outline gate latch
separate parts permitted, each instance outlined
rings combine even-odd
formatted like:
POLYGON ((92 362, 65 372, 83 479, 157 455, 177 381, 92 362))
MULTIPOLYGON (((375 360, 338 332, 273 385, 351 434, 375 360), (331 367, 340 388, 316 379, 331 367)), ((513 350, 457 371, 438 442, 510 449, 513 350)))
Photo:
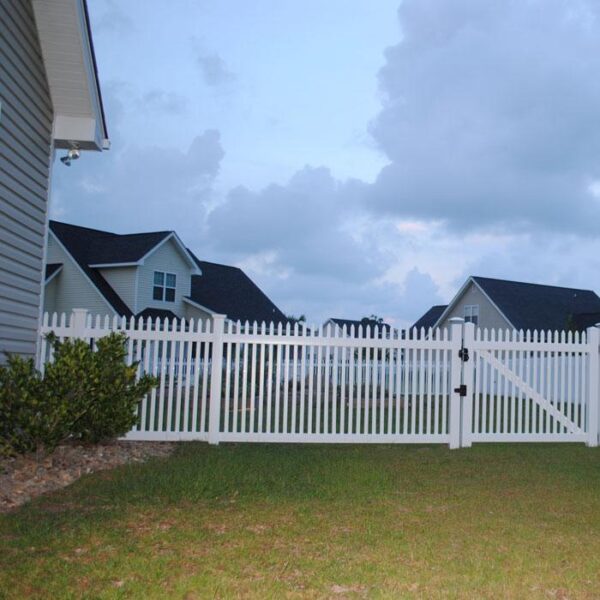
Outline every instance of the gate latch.
POLYGON ((459 349, 458 354, 459 357, 463 362, 467 362, 469 359, 469 352, 467 348, 463 348, 459 349))
POLYGON ((466 384, 461 384, 460 386, 454 389, 455 394, 456 392, 461 397, 466 397, 467 395, 467 388, 466 384))

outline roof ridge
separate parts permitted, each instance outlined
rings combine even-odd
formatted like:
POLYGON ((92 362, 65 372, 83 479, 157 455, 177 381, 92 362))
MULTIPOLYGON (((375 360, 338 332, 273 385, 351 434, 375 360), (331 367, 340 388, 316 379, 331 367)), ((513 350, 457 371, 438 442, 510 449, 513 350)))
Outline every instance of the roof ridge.
POLYGON ((200 263, 204 263, 210 265, 231 269, 235 269, 245 274, 242 268, 234 265, 229 265, 212 261, 201 259, 186 245, 186 249, 190 254, 198 265, 201 266, 200 263))
POLYGON ((131 233, 117 233, 88 227, 54 220, 50 220, 50 224, 54 224, 62 226, 65 226, 77 229, 84 230, 116 237, 125 237, 149 235, 162 234, 166 235, 177 233, 173 230, 159 230, 131 233))
POLYGON ((592 290, 587 288, 579 288, 547 284, 539 283, 527 282, 497 278, 474 275, 470 277, 476 280, 484 280, 528 286, 537 287, 542 287, 559 289, 581 291, 591 292, 596 293, 592 290))
POLYGON ((111 236, 115 236, 120 235, 114 233, 103 230, 87 227, 59 221, 55 220, 49 220, 49 224, 51 227, 54 225, 64 226, 76 229, 84 230, 102 234, 111 236))

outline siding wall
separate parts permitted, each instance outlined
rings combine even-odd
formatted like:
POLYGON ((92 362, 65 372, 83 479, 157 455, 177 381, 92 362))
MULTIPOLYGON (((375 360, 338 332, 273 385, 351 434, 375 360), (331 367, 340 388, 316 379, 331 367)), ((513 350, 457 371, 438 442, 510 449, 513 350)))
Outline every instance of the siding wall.
POLYGON ((200 319, 204 320, 211 319, 212 315, 209 313, 189 304, 190 303, 184 303, 184 307, 185 307, 183 316, 186 320, 193 319, 195 320, 200 319))
POLYGON ((53 111, 31 4, 29 0, 1 0, 0 5, 0 100, 2 104, 0 118, 0 362, 3 358, 3 350, 30 355, 35 353, 41 294, 50 165, 53 111))
POLYGON ((191 269, 188 263, 183 259, 174 242, 170 240, 162 245, 159 249, 146 259, 145 264, 139 267, 138 293, 137 306, 138 312, 148 307, 166 309, 170 310, 180 317, 185 317, 186 305, 181 298, 190 295, 191 279, 191 269), (153 301, 152 294, 154 271, 162 271, 176 274, 176 287, 175 302, 153 301))
POLYGON ((504 329, 508 328, 512 329, 512 327, 508 322, 498 311, 485 295, 481 292, 479 288, 471 282, 459 299, 456 305, 441 324, 441 328, 449 325, 449 319, 456 317, 464 318, 464 307, 467 305, 479 305, 479 321, 478 326, 482 328, 504 329))
POLYGON ((116 268, 102 269, 99 271, 104 278, 135 315, 138 311, 136 307, 136 277, 137 267, 114 267, 116 268))
POLYGON ((115 313, 97 290, 87 279, 73 260, 62 248, 51 232, 48 236, 47 263, 63 263, 62 271, 48 284, 52 292, 46 295, 44 302, 44 311, 70 314, 73 308, 87 308, 92 314, 108 315, 113 316, 115 313))

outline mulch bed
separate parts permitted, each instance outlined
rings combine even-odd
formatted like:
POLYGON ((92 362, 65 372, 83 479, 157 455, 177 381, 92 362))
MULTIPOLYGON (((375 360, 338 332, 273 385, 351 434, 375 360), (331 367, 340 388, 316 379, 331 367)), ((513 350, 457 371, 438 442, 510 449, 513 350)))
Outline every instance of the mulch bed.
POLYGON ((0 513, 9 511, 27 502, 35 497, 69 485, 83 475, 102 470, 110 469, 124 464, 143 462, 151 457, 165 457, 172 453, 176 444, 161 442, 114 441, 95 445, 68 443, 58 446, 52 453, 40 456, 33 454, 12 458, 0 458, 0 513))

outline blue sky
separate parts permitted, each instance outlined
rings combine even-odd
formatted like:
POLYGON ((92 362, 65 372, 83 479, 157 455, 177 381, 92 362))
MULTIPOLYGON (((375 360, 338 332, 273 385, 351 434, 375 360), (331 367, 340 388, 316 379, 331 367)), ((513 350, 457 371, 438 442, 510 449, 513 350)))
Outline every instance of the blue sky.
POLYGON ((600 94, 600 20, 597 3, 591 0, 498 1, 454 0, 256 2, 92 0, 89 4, 112 149, 101 155, 85 155, 69 169, 55 163, 51 214, 64 221, 122 232, 173 228, 201 258, 239 265, 288 313, 305 313, 316 322, 332 316, 357 318, 374 313, 402 326, 413 321, 432 304, 448 301, 467 275, 473 274, 597 289, 600 248, 596 235, 600 216, 600 129, 596 127, 600 94))
POLYGON ((207 128, 219 129, 227 157, 222 161, 219 182, 224 189, 241 183, 252 188, 285 181, 304 164, 328 165, 336 177, 374 178, 386 160, 368 137, 367 126, 380 107, 375 74, 383 63, 383 50, 398 39, 397 1, 374 2, 249 2, 231 1, 119 2, 91 1, 96 50, 104 82, 118 81, 138 96, 155 90, 171 96, 173 114, 150 117, 145 111, 133 106, 123 121, 122 136, 136 138, 142 145, 157 143, 187 147, 197 132, 207 128), (211 69, 212 77, 202 72, 202 63, 211 69))

